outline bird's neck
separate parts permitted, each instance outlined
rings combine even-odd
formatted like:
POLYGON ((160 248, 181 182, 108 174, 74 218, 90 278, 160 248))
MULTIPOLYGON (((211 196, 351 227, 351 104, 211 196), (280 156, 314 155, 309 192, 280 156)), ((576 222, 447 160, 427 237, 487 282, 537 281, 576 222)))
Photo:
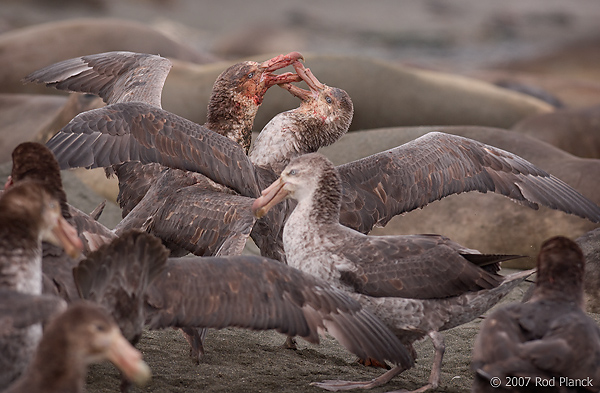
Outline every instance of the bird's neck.
POLYGON ((336 124, 324 124, 320 119, 307 114, 303 107, 280 113, 273 118, 262 130, 255 141, 249 156, 254 165, 260 166, 271 169, 275 174, 280 174, 293 158, 306 154, 317 152, 322 147, 327 146, 339 139, 346 132, 339 129, 336 124))
POLYGON ((238 143, 247 153, 250 147, 252 135, 252 129, 254 121, 259 105, 253 100, 231 92, 218 92, 213 94, 208 106, 207 120, 205 127, 226 137, 238 143))
POLYGON ((277 114, 262 130, 255 140, 252 149, 249 154, 249 158, 253 164, 270 170, 279 175, 291 160, 293 158, 306 153, 300 140, 298 135, 299 129, 290 111, 277 114))
POLYGON ((298 200, 298 204, 292 214, 298 213, 303 215, 304 219, 318 226, 327 225, 339 225, 339 221, 341 201, 341 193, 339 189, 339 184, 337 184, 329 178, 319 180, 319 186, 310 194, 298 200))
POLYGON ((572 303, 577 304, 580 308, 584 309, 584 293, 582 285, 564 284, 557 281, 551 282, 537 283, 534 293, 531 299, 532 302, 538 299, 544 299, 559 302, 572 303))
POLYGON ((37 370, 33 373, 38 375, 30 377, 38 382, 41 387, 50 391, 57 391, 71 393, 78 393, 84 391, 85 378, 88 364, 77 356, 69 356, 77 353, 77 349, 68 347, 70 345, 64 334, 59 334, 52 337, 44 337, 31 364, 31 370, 37 370), (60 347, 60 351, 55 349, 60 347))

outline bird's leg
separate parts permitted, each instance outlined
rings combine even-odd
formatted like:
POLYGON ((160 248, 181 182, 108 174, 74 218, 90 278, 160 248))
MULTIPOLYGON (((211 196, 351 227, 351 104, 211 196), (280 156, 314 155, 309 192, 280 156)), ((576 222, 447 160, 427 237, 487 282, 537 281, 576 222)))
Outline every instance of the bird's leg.
POLYGON ((191 327, 189 328, 181 328, 182 333, 188 342, 190 346, 190 355, 195 363, 198 365, 205 352, 203 344, 205 340, 208 328, 195 328, 191 327))
POLYGON ((283 344, 282 345, 283 348, 288 349, 297 350, 297 343, 294 337, 288 336, 286 339, 285 343, 283 344))
POLYGON ((331 380, 327 380, 320 382, 314 382, 310 384, 319 387, 329 391, 336 391, 356 389, 369 389, 384 385, 397 375, 406 370, 400 366, 395 366, 395 367, 376 378, 369 381, 353 381, 331 380))
POLYGON ((445 345, 444 338, 442 334, 436 331, 429 332, 429 336, 433 344, 435 352, 434 359, 428 385, 431 385, 431 388, 437 388, 439 385, 441 373, 441 369, 443 357, 445 350, 445 345))
POLYGON ((428 333, 428 334, 432 341, 435 352, 431 371, 428 383, 420 388, 412 391, 408 391, 403 389, 387 393, 422 393, 430 389, 434 389, 438 387, 440 382, 442 361, 445 350, 444 336, 439 332, 433 331, 428 333))

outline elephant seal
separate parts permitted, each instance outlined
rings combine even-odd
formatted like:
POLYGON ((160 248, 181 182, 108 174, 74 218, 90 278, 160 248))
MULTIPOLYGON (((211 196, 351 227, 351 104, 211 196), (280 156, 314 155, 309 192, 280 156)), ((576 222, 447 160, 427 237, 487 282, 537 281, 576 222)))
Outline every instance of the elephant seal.
POLYGON ((10 162, 12 150, 21 142, 32 141, 44 143, 74 117, 81 112, 100 107, 104 105, 101 99, 95 96, 80 94, 73 94, 67 97, 60 95, 12 94, 0 94, 0 145, 0 162, 10 162))
POLYGON ((595 106, 584 108, 568 108, 556 110, 555 112, 530 116, 522 120, 513 126, 511 130, 534 137, 549 143, 576 156, 588 158, 600 158, 600 104, 595 106))
MULTIPOLYGON (((369 129, 382 127, 428 125, 480 125, 506 128, 528 116, 553 111, 552 106, 538 99, 497 87, 487 83, 457 75, 428 71, 364 57, 304 54, 306 64, 323 83, 346 90, 354 103, 355 112, 351 130, 369 129)), ((174 65, 166 81, 163 96, 163 107, 191 120, 201 123, 205 121, 207 105, 213 82, 222 70, 235 62, 227 62, 204 65, 199 65, 173 61, 174 65)), ((254 130, 259 131, 275 114, 297 107, 297 101, 284 90, 271 89, 266 96, 254 124, 254 130)), ((252 59, 267 58, 273 54, 252 56, 252 59)))
POLYGON ((478 70, 465 75, 496 85, 508 87, 513 86, 528 86, 532 88, 542 90, 562 103, 562 106, 566 108, 583 108, 600 104, 600 81, 588 79, 584 79, 577 75, 555 75, 539 74, 515 71, 497 70, 478 70))
POLYGON ((0 163, 8 162, 12 162, 11 154, 13 149, 19 144, 26 141, 33 140, 41 128, 45 127, 51 117, 61 110, 69 99, 63 96, 40 95, 18 94, 0 94, 0 163))

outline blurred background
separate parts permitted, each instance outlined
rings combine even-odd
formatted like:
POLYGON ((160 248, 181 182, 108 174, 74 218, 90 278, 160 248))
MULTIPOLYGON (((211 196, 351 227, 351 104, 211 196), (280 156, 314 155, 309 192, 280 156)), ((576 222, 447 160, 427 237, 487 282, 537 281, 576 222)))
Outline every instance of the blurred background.
POLYGON ((516 66, 515 62, 524 62, 577 46, 589 56, 599 57, 598 40, 600 36, 600 2, 593 0, 515 0, 493 1, 465 0, 336 0, 320 1, 314 0, 292 1, 259 0, 251 1, 227 0, 212 1, 205 0, 1 0, 0 32, 46 22, 82 17, 116 17, 141 22, 197 49, 227 59, 249 56, 259 53, 284 52, 292 50, 328 53, 359 54, 436 69, 470 72, 481 68, 516 66))

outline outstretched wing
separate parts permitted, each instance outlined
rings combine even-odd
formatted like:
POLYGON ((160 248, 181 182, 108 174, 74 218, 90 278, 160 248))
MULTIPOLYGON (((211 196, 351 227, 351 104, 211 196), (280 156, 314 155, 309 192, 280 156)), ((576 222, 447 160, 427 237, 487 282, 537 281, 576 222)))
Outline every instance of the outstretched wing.
POLYGON ((342 291, 333 288, 323 281, 273 260, 251 256, 236 256, 234 257, 169 259, 167 268, 150 287, 147 293, 147 321, 152 329, 175 326, 223 328, 230 326, 259 330, 274 329, 290 336, 298 335, 312 342, 318 342, 318 333, 325 329, 349 350, 362 358, 371 357, 380 361, 388 360, 409 367, 413 361, 407 350, 381 322, 342 291))
POLYGON ((432 132, 403 145, 338 167, 343 186, 342 210, 340 219, 341 223, 364 233, 368 232, 376 225, 382 226, 395 216, 424 206, 449 195, 472 191, 486 192, 490 191, 504 195, 519 203, 534 209, 541 205, 589 219, 594 222, 600 222, 600 208, 571 187, 520 157, 506 151, 470 139, 438 132, 432 132))
POLYGON ((136 228, 145 230, 161 239, 172 251, 182 249, 199 256, 230 255, 241 254, 255 221, 251 211, 253 199, 233 194, 230 190, 212 182, 202 175, 172 169, 164 171, 141 201, 115 229, 117 235, 130 228, 136 228))
POLYGON ((161 107, 161 95, 164 84, 172 65, 168 59, 155 55, 121 51, 115 51, 79 57, 59 62, 34 72, 25 77, 23 81, 42 83, 60 90, 94 94, 99 96, 108 104, 123 102, 144 102, 156 107, 161 107))
POLYGON ((129 161, 138 161, 142 163, 157 163, 174 168, 201 173, 219 183, 229 187, 246 196, 257 197, 260 192, 254 167, 239 145, 229 139, 186 119, 164 110, 142 103, 116 104, 82 113, 77 116, 46 144, 54 153, 62 169, 81 167, 93 168, 98 167, 106 167, 129 161))

